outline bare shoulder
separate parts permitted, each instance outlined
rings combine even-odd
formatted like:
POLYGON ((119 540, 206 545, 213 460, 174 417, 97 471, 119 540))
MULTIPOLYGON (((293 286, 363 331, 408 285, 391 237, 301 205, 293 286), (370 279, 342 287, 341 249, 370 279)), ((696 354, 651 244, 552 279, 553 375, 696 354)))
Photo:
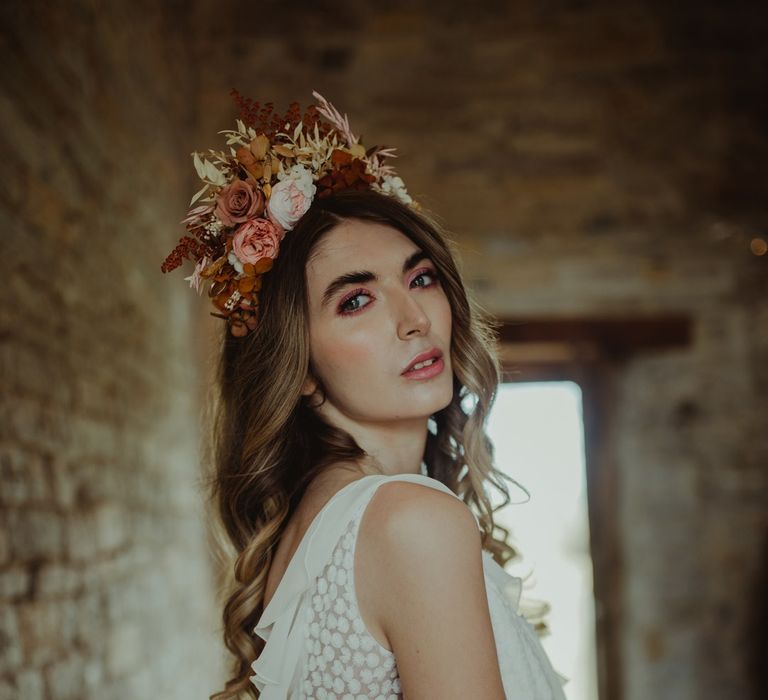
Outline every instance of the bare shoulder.
POLYGON ((481 537, 474 517, 466 504, 456 497, 427 485, 408 481, 388 481, 379 485, 366 509, 365 517, 369 525, 373 525, 371 535, 377 540, 371 544, 387 547, 394 547, 393 556, 424 553, 423 549, 438 554, 441 548, 451 551, 458 543, 475 550, 475 544, 479 557, 481 537))
POLYGON ((472 697, 487 700, 503 700, 504 696, 487 598, 482 561, 481 535, 474 517, 467 505, 454 496, 424 484, 402 481, 389 481, 380 484, 368 504, 361 520, 358 541, 362 566, 358 590, 377 625, 382 631, 395 655, 405 696, 422 699, 472 697))

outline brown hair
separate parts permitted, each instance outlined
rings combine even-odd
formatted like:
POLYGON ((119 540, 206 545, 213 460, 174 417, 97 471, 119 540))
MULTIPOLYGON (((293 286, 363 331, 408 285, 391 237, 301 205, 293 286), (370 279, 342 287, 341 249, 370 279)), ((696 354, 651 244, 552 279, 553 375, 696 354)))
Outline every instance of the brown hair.
POLYGON ((482 544, 502 566, 517 554, 507 542, 509 531, 495 523, 485 484, 490 483, 504 495, 504 506, 511 500, 504 479, 511 479, 493 466, 493 446, 485 431, 486 420, 495 397, 500 375, 498 361, 493 349, 495 324, 467 294, 454 260, 453 244, 434 220, 389 196, 368 190, 342 192, 316 200, 294 229, 286 234, 273 268, 264 275, 260 297, 261 311, 258 329, 239 339, 224 330, 210 417, 210 504, 230 576, 223 612, 223 635, 226 646, 235 657, 233 675, 225 689, 210 696, 212 700, 260 695, 249 679, 252 664, 265 644, 252 630, 263 611, 264 589, 274 549, 309 482, 328 465, 339 462, 355 462, 366 455, 350 434, 325 422, 301 394, 302 384, 311 370, 306 272, 307 261, 326 233, 343 220, 355 219, 382 223, 396 228, 424 250, 433 262, 452 310, 451 356, 454 390, 452 402, 432 416, 435 432, 429 431, 423 458, 428 475, 444 483, 476 513, 483 529, 482 544))

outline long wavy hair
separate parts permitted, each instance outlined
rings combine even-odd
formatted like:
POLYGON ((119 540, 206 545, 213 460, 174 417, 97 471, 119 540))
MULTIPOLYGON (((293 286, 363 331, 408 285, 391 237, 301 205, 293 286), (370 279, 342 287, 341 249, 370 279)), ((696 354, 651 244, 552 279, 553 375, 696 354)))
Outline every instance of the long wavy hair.
POLYGON ((243 338, 234 337, 224 329, 215 382, 211 388, 207 450, 211 471, 207 485, 210 498, 208 503, 227 580, 222 583, 224 643, 234 657, 232 675, 223 690, 210 696, 210 700, 260 696, 250 679, 252 662, 258 657, 265 643, 252 631, 263 610, 265 584, 276 545, 309 484, 325 467, 338 462, 353 463, 367 455, 350 434, 324 421, 300 392, 305 378, 311 373, 306 265, 316 247, 332 228, 347 218, 382 223, 397 229, 423 249, 434 263, 452 311, 451 359, 454 391, 451 403, 431 416, 423 459, 429 476, 439 480, 464 500, 481 522, 483 546, 501 566, 518 554, 507 541, 510 531, 495 523, 492 512, 511 502, 505 480, 515 481, 493 466, 493 446, 484 429, 500 380, 499 362, 493 347, 497 325, 467 293, 454 260, 454 246, 436 221, 423 211, 417 212, 390 196, 370 191, 342 191, 326 198, 316 198, 297 226, 284 237, 274 266, 263 278, 259 326, 243 338), (503 502, 493 509, 487 492, 489 484, 503 493, 503 502))

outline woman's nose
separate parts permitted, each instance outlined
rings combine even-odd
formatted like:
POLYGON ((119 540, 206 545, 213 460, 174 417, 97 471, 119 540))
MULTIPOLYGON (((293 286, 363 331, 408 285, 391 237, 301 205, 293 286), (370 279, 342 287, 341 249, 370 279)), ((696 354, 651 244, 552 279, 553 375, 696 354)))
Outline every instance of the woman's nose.
POLYGON ((400 300, 397 308, 398 320, 398 334, 400 338, 406 338, 415 333, 425 334, 430 330, 431 323, 427 314, 413 292, 405 292, 400 300))

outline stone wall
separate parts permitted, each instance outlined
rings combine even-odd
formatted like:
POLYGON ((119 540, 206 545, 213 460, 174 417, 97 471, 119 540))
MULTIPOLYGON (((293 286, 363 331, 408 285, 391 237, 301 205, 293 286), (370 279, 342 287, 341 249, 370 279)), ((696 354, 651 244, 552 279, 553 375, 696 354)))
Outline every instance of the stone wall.
POLYGON ((6 300, 1 313, 2 396, 0 410, 0 699, 57 700, 208 697, 221 662, 208 540, 201 511, 198 427, 201 382, 186 283, 174 283, 160 272, 161 261, 177 240, 178 222, 193 184, 189 172, 176 166, 188 159, 193 86, 177 18, 160 4, 62 3, 4 3, 0 107, 2 271, 6 300))

